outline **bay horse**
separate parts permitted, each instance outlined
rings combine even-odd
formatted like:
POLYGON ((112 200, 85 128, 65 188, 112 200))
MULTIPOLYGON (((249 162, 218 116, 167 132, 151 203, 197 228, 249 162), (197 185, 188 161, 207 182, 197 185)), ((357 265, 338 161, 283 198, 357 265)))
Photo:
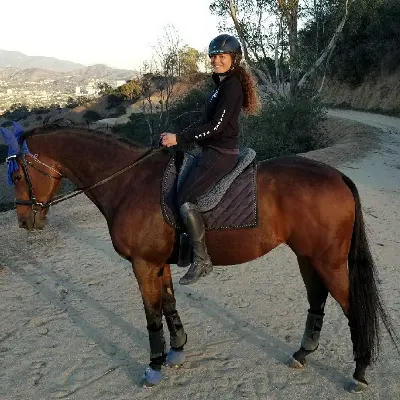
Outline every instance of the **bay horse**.
MULTIPOLYGON (((207 247, 214 265, 232 265, 247 262, 262 256, 285 242, 296 254, 306 289, 309 305, 304 334, 299 350, 292 355, 290 366, 304 368, 306 357, 317 349, 323 321, 325 303, 329 292, 339 304, 348 320, 356 367, 349 388, 353 392, 367 389, 366 369, 375 359, 379 345, 379 323, 381 319, 397 349, 397 339, 389 317, 385 311, 377 288, 375 266, 369 249, 358 190, 350 178, 326 164, 297 156, 286 156, 258 162, 257 169, 258 225, 252 228, 206 231, 207 247)), ((178 234, 164 219, 160 202, 163 174, 172 154, 164 149, 155 150, 141 147, 106 134, 70 127, 43 127, 19 136, 20 153, 15 156, 19 169, 11 174, 16 196, 16 211, 20 227, 30 230, 44 228, 46 221, 46 215, 51 205, 74 195, 54 199, 61 178, 66 177, 85 193, 105 217, 114 248, 121 256, 130 261, 142 295, 150 344, 150 363, 145 372, 145 386, 152 386, 162 381, 162 365, 181 366, 185 360, 184 348, 187 336, 177 310, 169 262, 178 234), (164 315, 170 334, 170 351, 166 351, 162 321, 164 315), (23 151, 23 144, 28 144, 30 155, 23 151)))

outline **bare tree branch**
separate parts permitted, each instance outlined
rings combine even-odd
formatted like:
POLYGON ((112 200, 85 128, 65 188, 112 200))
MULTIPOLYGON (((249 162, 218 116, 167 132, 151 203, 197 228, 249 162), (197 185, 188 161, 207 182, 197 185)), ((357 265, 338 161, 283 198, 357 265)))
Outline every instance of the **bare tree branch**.
POLYGON ((298 87, 301 88, 306 85, 311 77, 315 75, 316 72, 325 60, 326 60, 330 57, 336 46, 337 41, 343 29, 347 19, 348 15, 348 8, 355 0, 346 0, 345 7, 345 12, 343 17, 341 21, 335 31, 329 43, 326 47, 321 55, 314 64, 309 71, 306 72, 298 83, 298 87))
POLYGON ((237 17, 236 8, 233 3, 233 0, 228 0, 229 2, 229 11, 237 33, 241 42, 242 46, 243 56, 246 61, 251 66, 251 62, 249 58, 248 53, 246 41, 239 23, 237 17))
POLYGON ((142 111, 149 129, 150 137, 150 148, 153 144, 154 131, 152 121, 150 121, 149 115, 153 114, 152 113, 152 104, 151 99, 147 99, 147 100, 149 104, 148 106, 150 110, 150 114, 146 108, 146 105, 145 100, 143 100, 142 105, 142 111))
MULTIPOLYGON (((253 64, 249 56, 248 48, 246 39, 237 17, 236 7, 234 5, 232 0, 227 0, 229 3, 229 12, 233 22, 240 41, 242 45, 243 56, 247 64, 262 83, 271 91, 276 92, 276 88, 273 85, 271 76, 268 68, 262 68, 262 63, 259 62, 259 66, 257 67, 253 64)), ((251 52, 257 61, 259 61, 256 51, 250 47, 251 52)))
POLYGON ((283 14, 278 17, 279 22, 277 23, 279 24, 278 31, 276 38, 275 53, 275 67, 276 87, 278 92, 280 92, 280 64, 279 60, 280 56, 279 53, 280 43, 282 34, 283 14))

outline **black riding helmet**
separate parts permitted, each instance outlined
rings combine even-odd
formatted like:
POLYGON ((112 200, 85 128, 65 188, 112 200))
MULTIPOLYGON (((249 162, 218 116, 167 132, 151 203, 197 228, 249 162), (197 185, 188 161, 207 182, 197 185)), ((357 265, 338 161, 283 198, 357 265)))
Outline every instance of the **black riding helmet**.
POLYGON ((214 38, 210 43, 208 51, 209 56, 220 54, 227 53, 232 55, 232 64, 231 71, 233 67, 239 64, 242 57, 242 51, 240 43, 235 37, 227 34, 222 34, 214 38))
POLYGON ((235 37, 227 34, 221 34, 213 39, 210 43, 208 52, 210 56, 223 53, 231 53, 235 54, 242 55, 242 51, 240 43, 235 37))

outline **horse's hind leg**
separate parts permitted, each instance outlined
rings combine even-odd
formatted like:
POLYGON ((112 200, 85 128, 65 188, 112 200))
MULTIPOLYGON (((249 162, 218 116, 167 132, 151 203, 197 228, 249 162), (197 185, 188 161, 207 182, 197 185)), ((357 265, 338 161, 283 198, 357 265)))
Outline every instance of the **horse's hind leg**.
POLYGON ((328 290, 311 263, 308 257, 298 257, 298 261, 302 277, 306 287, 309 306, 305 329, 301 343, 300 349, 293 354, 293 359, 290 365, 295 368, 303 368, 306 361, 306 356, 315 351, 318 347, 320 334, 323 322, 324 312, 324 308, 328 293, 328 290))
POLYGON ((181 367, 185 361, 184 345, 186 344, 187 336, 185 332, 178 313, 176 309, 176 302, 173 285, 171 277, 170 265, 166 264, 164 267, 162 279, 162 307, 164 316, 166 320, 170 335, 170 342, 171 348, 168 353, 166 361, 168 366, 173 367, 181 367))
POLYGON ((356 368, 353 375, 354 381, 346 388, 352 392, 360 392, 365 390, 368 385, 365 376, 366 368, 369 366, 368 357, 357 357, 356 351, 359 339, 363 332, 358 332, 354 329, 349 308, 349 293, 350 289, 349 276, 347 265, 347 256, 338 257, 339 250, 333 253, 331 252, 313 262, 323 281, 327 289, 334 299, 338 302, 349 322, 351 337, 355 356, 356 368))
POLYGON ((162 287, 163 265, 159 266, 148 262, 142 259, 135 259, 133 263, 133 270, 139 285, 143 301, 146 316, 150 347, 150 363, 145 372, 145 381, 144 386, 147 387, 153 386, 162 380, 162 375, 161 368, 165 361, 166 356, 165 343, 162 321, 162 287))

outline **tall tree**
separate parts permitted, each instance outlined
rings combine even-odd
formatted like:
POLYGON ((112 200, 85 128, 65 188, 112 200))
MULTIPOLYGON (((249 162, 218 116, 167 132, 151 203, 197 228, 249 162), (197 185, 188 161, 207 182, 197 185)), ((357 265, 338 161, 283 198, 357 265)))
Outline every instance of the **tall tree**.
POLYGON ((304 64, 299 48, 299 26, 304 24, 310 19, 310 15, 316 15, 316 9, 320 11, 322 1, 318 0, 215 0, 210 6, 211 11, 225 19, 224 28, 236 33, 242 43, 245 60, 259 78, 270 90, 283 95, 295 95, 298 89, 302 88, 311 83, 317 72, 323 70, 332 54, 340 34, 347 20, 349 7, 355 0, 334 0, 330 3, 335 3, 336 7, 341 7, 342 16, 332 36, 322 52, 316 55, 311 67, 305 71, 301 68, 304 64), (274 56, 275 73, 271 74, 271 60, 274 56), (285 68, 289 69, 288 77, 285 72, 285 68))
POLYGON ((118 93, 124 96, 124 98, 128 99, 132 101, 135 101, 139 99, 141 92, 141 88, 134 80, 130 80, 130 81, 122 85, 115 90, 118 93))
POLYGON ((186 45, 178 51, 179 63, 179 68, 178 75, 180 76, 194 74, 198 72, 199 70, 200 52, 197 50, 186 45))

